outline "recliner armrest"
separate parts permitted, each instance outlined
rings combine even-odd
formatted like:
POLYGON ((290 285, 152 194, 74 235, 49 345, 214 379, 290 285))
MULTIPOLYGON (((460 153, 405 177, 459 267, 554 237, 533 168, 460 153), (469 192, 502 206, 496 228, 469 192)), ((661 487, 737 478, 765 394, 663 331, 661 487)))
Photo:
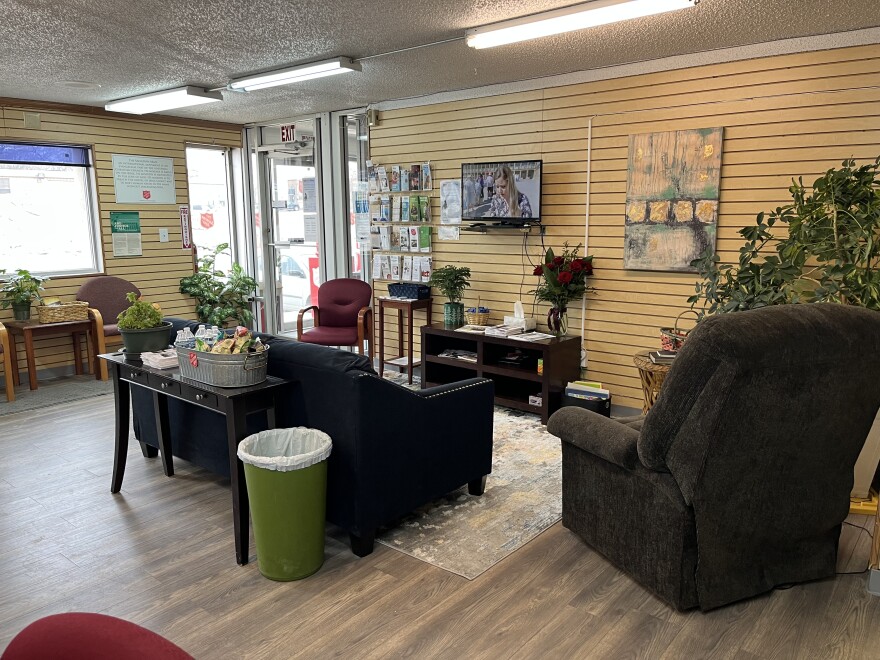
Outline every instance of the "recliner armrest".
POLYGON ((631 427, 596 413, 577 407, 570 406, 560 409, 550 417, 547 427, 548 431, 567 443, 626 469, 634 469, 639 463, 637 447, 639 432, 631 427))

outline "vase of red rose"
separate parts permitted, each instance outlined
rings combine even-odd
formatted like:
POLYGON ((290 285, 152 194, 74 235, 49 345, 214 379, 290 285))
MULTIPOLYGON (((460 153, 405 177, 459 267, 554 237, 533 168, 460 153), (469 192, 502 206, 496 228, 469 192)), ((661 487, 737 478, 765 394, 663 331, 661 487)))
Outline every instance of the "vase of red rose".
POLYGON ((534 268, 534 275, 541 277, 541 282, 533 292, 537 299, 552 304, 547 316, 547 324, 550 331, 558 337, 566 336, 568 328, 568 303, 595 289, 586 285, 586 278, 593 274, 592 256, 579 257, 580 244, 572 248, 565 242, 561 255, 554 253, 553 248, 547 248, 543 261, 534 268))

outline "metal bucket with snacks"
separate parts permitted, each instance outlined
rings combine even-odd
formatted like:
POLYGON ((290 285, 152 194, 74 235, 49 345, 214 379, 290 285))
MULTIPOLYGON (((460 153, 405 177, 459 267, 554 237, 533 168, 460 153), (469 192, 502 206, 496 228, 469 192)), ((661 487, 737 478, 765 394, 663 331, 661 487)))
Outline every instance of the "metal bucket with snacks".
POLYGON ((268 356, 269 346, 262 344, 259 339, 253 339, 248 331, 242 328, 236 330, 234 335, 211 344, 196 339, 196 347, 176 346, 181 376, 193 380, 213 386, 235 388, 255 385, 267 380, 268 356))

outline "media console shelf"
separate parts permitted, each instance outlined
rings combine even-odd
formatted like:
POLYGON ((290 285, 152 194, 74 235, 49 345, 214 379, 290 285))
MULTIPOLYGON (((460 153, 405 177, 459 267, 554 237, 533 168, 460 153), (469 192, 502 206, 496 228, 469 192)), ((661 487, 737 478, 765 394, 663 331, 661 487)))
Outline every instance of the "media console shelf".
POLYGON ((422 326, 422 387, 427 388, 473 377, 485 377, 495 381, 495 402, 499 405, 539 414, 544 424, 552 413, 559 409, 566 384, 580 377, 581 337, 566 337, 545 342, 529 342, 506 338, 459 332, 439 324, 422 326), (447 350, 469 351, 477 354, 476 362, 439 355, 447 350), (517 351, 523 355, 522 366, 515 366, 504 363, 506 356, 517 351), (529 404, 529 396, 541 394, 541 406, 529 404), (543 373, 538 373, 538 360, 543 360, 543 373))

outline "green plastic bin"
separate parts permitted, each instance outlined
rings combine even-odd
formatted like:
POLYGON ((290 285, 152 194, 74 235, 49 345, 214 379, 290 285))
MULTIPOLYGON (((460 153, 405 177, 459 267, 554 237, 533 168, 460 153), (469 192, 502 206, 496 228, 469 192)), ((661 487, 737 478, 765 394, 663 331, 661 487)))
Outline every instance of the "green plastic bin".
POLYGON ((332 447, 330 436, 318 430, 300 427, 265 431, 245 438, 239 445, 237 455, 243 461, 260 573, 270 579, 280 581, 298 580, 313 574, 322 566, 324 558, 327 463, 332 447))

